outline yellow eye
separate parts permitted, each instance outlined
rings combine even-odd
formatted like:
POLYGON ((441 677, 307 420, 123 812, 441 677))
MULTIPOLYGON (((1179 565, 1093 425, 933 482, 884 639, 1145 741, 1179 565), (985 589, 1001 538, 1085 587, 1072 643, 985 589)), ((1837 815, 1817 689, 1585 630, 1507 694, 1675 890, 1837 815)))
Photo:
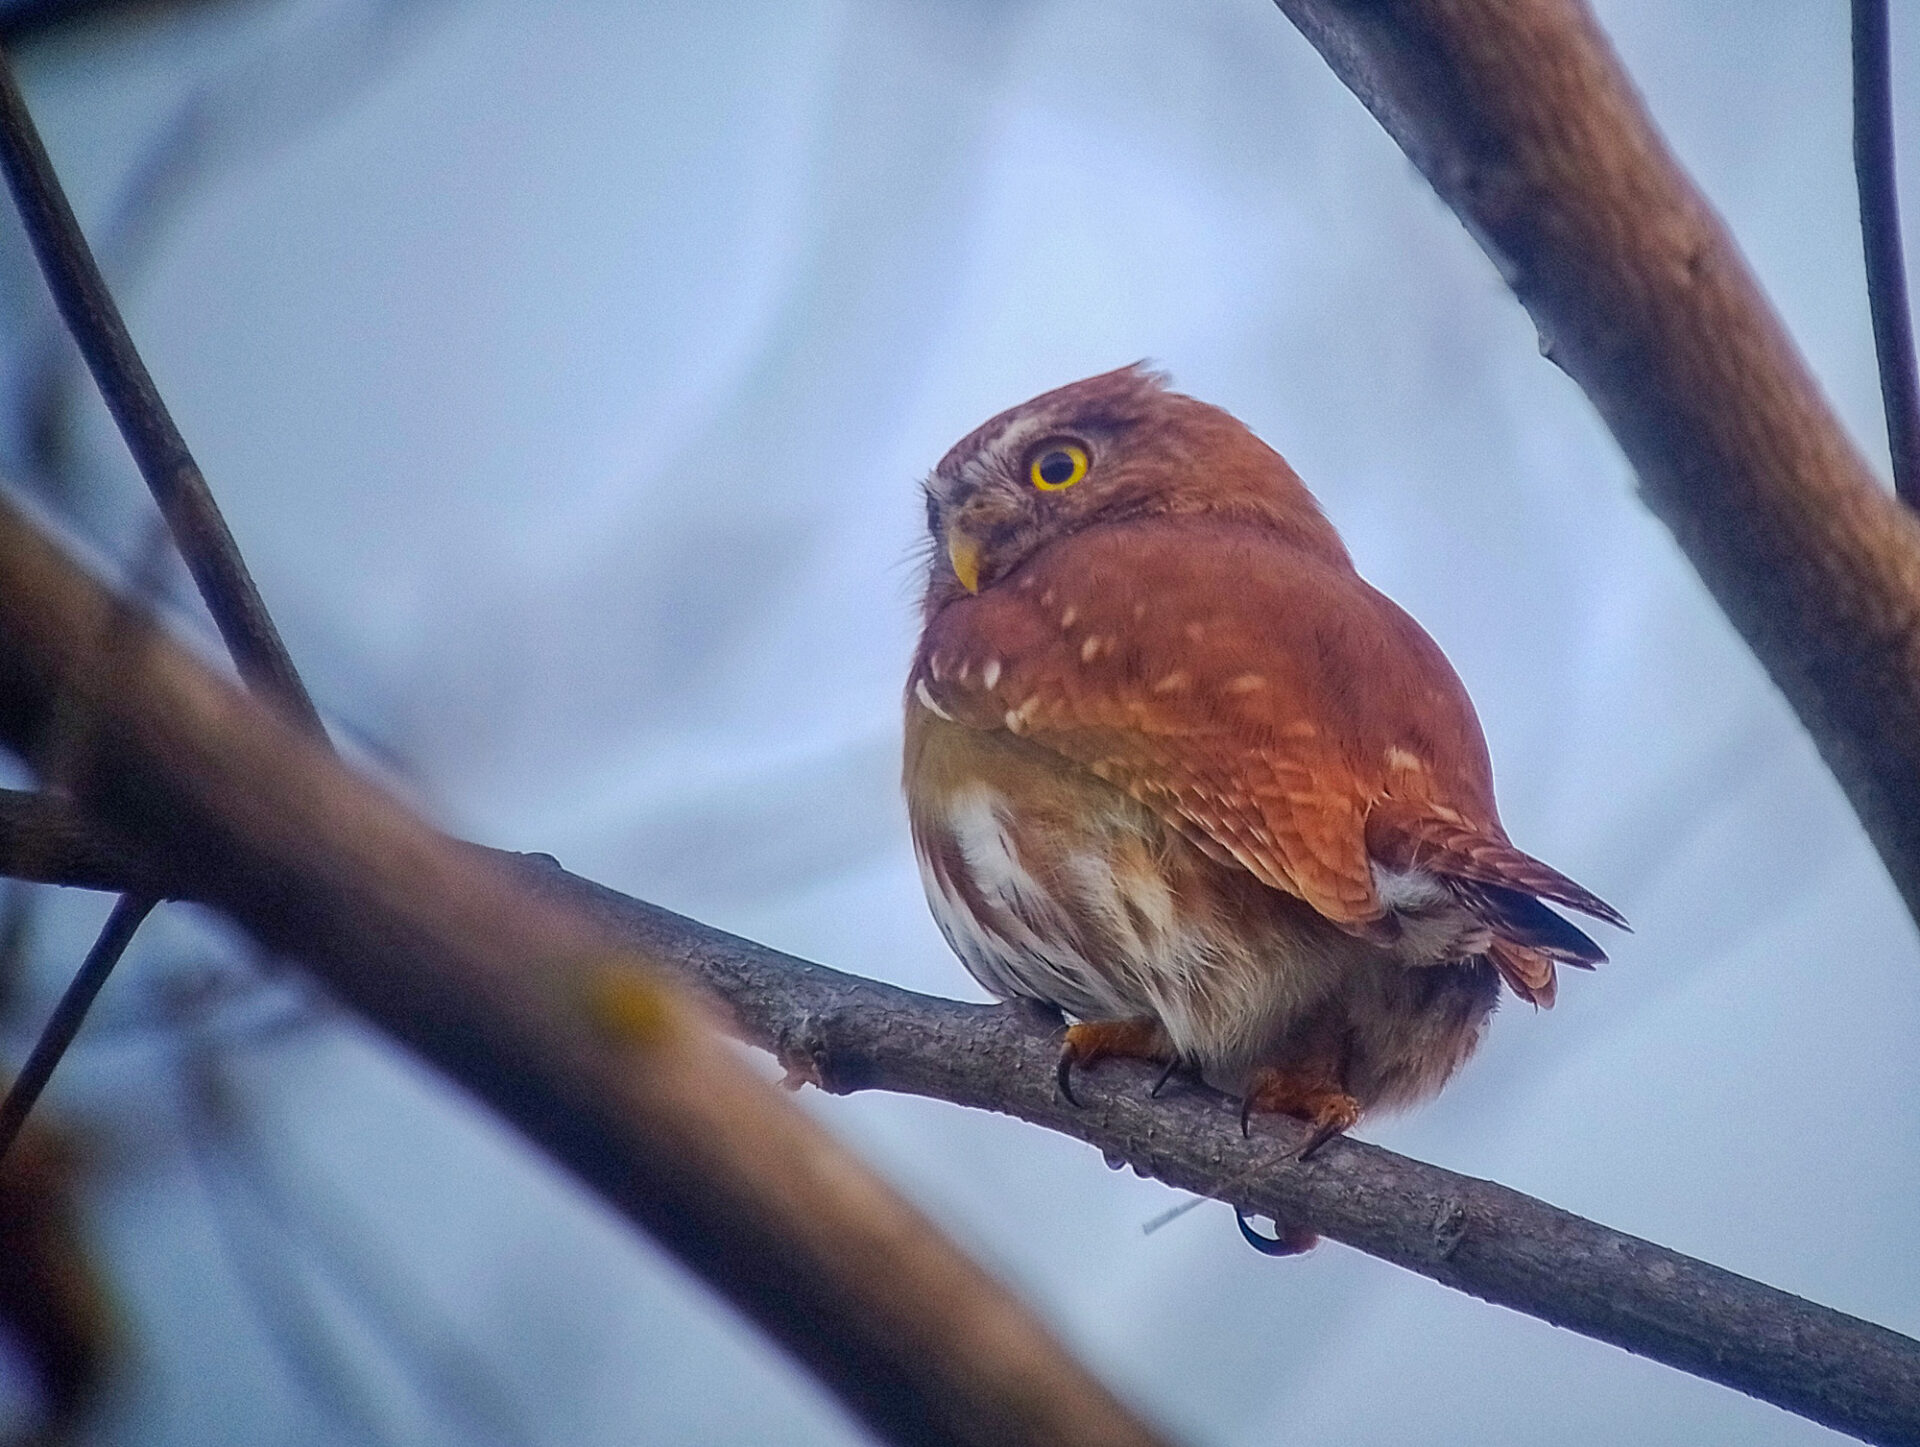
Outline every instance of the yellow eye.
POLYGON ((1090 461, 1086 450, 1078 444, 1065 442, 1046 447, 1033 458, 1028 472, 1032 485, 1042 491, 1064 490, 1082 480, 1088 473, 1090 461))

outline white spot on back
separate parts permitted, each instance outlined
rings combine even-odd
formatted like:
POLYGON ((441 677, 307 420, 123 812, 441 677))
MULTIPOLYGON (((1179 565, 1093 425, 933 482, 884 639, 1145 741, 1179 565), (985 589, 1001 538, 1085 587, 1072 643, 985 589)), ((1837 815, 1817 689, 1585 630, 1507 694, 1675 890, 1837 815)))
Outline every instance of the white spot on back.
POLYGON ((923 677, 916 680, 914 690, 915 696, 921 705, 945 721, 954 722, 953 717, 938 705, 931 695, 927 685, 926 679, 923 677))

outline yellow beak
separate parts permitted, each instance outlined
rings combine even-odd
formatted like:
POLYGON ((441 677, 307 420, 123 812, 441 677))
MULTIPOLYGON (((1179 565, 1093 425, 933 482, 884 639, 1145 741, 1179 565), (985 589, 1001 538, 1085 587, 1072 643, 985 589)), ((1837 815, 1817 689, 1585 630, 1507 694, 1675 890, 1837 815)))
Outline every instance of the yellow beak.
POLYGON ((980 546, 976 540, 955 528, 949 527, 946 533, 947 552, 955 575, 969 593, 977 593, 979 584, 980 546))

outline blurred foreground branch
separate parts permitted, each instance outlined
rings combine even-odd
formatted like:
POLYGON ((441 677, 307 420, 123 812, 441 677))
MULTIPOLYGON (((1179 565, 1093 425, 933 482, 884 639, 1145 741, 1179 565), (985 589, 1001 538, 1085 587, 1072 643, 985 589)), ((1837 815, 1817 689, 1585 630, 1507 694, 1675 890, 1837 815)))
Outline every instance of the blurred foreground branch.
POLYGON ((1145 1445, 1161 1441, 1072 1360, 1024 1308, 794 1104, 753 1076, 692 1003, 582 912, 531 892, 496 860, 435 833, 271 710, 216 675, 148 623, 128 637, 124 609, 0 497, 0 742, 32 759, 70 696, 114 648, 113 688, 95 690, 87 730, 66 741, 69 785, 81 806, 132 847, 178 872, 167 892, 224 910, 269 947, 304 963, 336 996, 477 1095, 659 1241, 807 1365, 881 1436, 912 1443, 1145 1445))
MULTIPOLYGON (((549 859, 451 845, 636 957, 717 996, 740 1037, 775 1054, 792 1076, 837 1093, 883 1088, 996 1111, 1079 1138, 1146 1175, 1327 1236, 1450 1286, 1732 1387, 1870 1442, 1920 1444, 1920 1343, 1568 1213, 1519 1193, 1350 1140, 1331 1143, 1306 1166, 1290 1160, 1303 1128, 1264 1116, 1252 1141, 1238 1135, 1236 1109, 1213 1092, 1191 1085, 1151 1101, 1150 1068, 1110 1061, 1075 1084, 1085 1108, 1067 1107, 1053 1091, 1058 1027, 1023 1011, 942 1000, 832 970, 705 926, 569 874, 549 859)), ((180 871, 170 892, 209 900, 266 929, 284 907, 245 900, 248 881, 217 886, 200 866, 180 871)), ((111 861, 129 852, 126 845, 73 850, 80 867, 64 882, 112 888, 111 861)), ((132 823, 157 804, 137 802, 150 789, 170 798, 158 781, 114 787, 101 801, 132 823)), ((235 707, 197 746, 212 750, 259 727, 235 707)), ((18 856, 6 821, 36 817, 0 792, 0 872, 18 856)), ((137 825, 164 859, 191 839, 149 821, 137 825)), ((541 1124, 509 1110, 550 1152, 570 1159, 541 1124)), ((411 952, 390 957, 396 970, 443 969, 411 952)), ((276 930, 276 943, 303 958, 316 946, 276 930)), ((486 1063, 467 1060, 449 1071, 471 1085, 486 1063)), ((382 988, 399 994, 417 988, 395 977, 382 988)), ((393 1031, 411 1042, 419 1023, 393 1031)), ((70 819, 61 836, 88 830, 70 819)))
POLYGON ((1910 911, 1920 919, 1920 521, 1886 491, 1840 425, 1724 226, 1670 153, 1584 0, 1276 0, 1465 223, 1537 323, 1542 351, 1583 387, 1637 471, 1645 501, 1670 528, 1718 601, 1795 708, 1859 814, 1910 911))

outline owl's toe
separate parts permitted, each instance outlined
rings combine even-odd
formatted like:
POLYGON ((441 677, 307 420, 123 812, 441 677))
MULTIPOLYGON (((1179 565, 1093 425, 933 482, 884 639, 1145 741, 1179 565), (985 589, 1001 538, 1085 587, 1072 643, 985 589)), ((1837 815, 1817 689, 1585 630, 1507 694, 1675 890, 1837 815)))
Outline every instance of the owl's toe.
POLYGON ((1360 1105, 1337 1081, 1324 1073, 1280 1067, 1263 1067, 1254 1073, 1241 1104, 1240 1122, 1243 1135, 1250 1135, 1250 1117, 1255 1110, 1289 1115, 1310 1125, 1312 1132, 1295 1157, 1300 1160, 1309 1159, 1330 1140, 1352 1128, 1362 1116, 1360 1105))
MULTIPOLYGON (((1061 1096, 1077 1109, 1081 1103, 1072 1090, 1072 1072, 1075 1066, 1090 1066, 1101 1059, 1111 1057, 1135 1058, 1157 1063, 1168 1061, 1172 1053, 1171 1043, 1157 1021, 1146 1016, 1127 1020, 1079 1022, 1069 1027, 1065 1033, 1056 1071, 1056 1079, 1061 1096)), ((1176 1056, 1152 1091, 1156 1095, 1178 1062, 1176 1056)))

